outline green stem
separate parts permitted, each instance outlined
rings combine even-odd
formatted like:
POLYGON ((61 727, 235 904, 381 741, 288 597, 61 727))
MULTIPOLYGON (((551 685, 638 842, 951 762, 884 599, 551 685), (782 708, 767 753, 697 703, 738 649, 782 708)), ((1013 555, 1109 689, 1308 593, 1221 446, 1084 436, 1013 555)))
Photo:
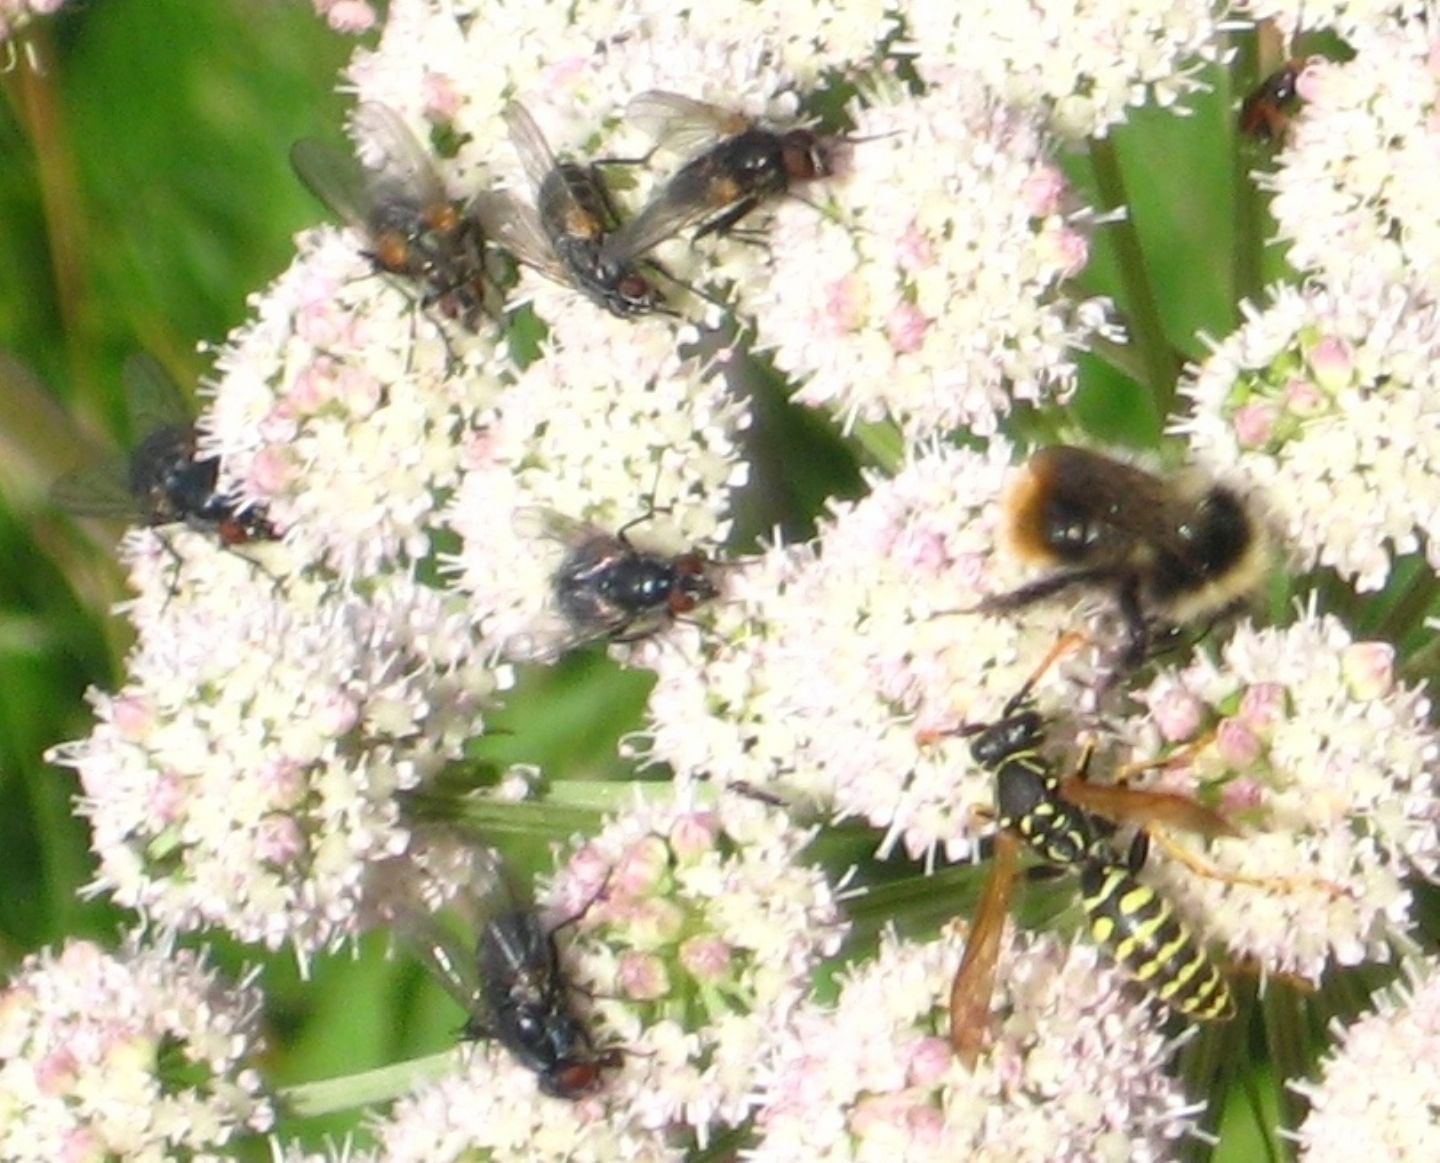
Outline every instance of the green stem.
POLYGON ((1440 580, 1424 560, 1417 562, 1416 574, 1380 620, 1376 628, 1375 636, 1391 642, 1399 642, 1419 626, 1440 593, 1440 580))
POLYGON ((278 1096, 284 1109, 295 1117, 308 1118, 392 1100, 414 1089, 417 1085, 455 1072, 458 1059, 453 1049, 441 1053, 404 1061, 366 1072, 283 1088, 278 1096))
MULTIPOLYGON (((1232 264, 1235 306, 1233 315, 1237 326, 1241 320, 1239 306, 1242 301, 1258 301, 1263 291, 1263 256, 1268 200, 1254 180, 1253 169, 1256 153, 1254 143, 1236 129, 1231 118, 1233 149, 1233 192, 1235 215, 1232 264)), ((1254 32, 1240 32, 1231 37, 1235 55, 1231 74, 1236 92, 1247 93, 1258 81, 1257 47, 1254 32)))
POLYGON ((1145 265, 1143 251, 1128 203, 1124 181, 1113 142, 1109 137, 1092 140, 1090 152, 1102 208, 1108 211, 1125 208, 1126 214, 1106 227, 1113 241, 1131 329, 1130 339, 1139 350, 1145 373, 1142 381, 1150 391, 1158 413, 1162 416, 1168 415, 1174 403, 1181 361, 1166 339, 1155 296, 1145 265))
POLYGON ((903 438, 898 427, 890 422, 862 422, 855 423, 852 433, 856 441, 872 463, 888 475, 894 475, 905 461, 905 452, 903 438))

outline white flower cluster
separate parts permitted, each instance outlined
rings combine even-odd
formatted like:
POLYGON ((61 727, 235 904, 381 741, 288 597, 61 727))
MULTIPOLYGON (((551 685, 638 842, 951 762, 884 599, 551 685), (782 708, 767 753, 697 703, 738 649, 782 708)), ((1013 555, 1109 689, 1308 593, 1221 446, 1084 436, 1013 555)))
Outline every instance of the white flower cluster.
POLYGON ((178 929, 220 924, 245 939, 312 952, 364 928, 372 895, 428 869, 452 888, 470 879, 467 860, 443 844, 434 852, 404 814, 402 797, 459 754, 464 740, 483 730, 482 714, 500 676, 465 658, 467 616, 462 603, 399 578, 367 600, 335 595, 319 583, 293 579, 282 592, 259 564, 218 549, 197 534, 135 535, 135 581, 143 596, 133 607, 141 639, 128 660, 129 681, 117 695, 92 694, 99 720, 90 738, 55 749, 52 759, 78 769, 100 866, 97 884, 119 901, 178 929))
POLYGON ((993 776, 972 761, 968 741, 953 736, 954 729, 995 718, 1064 627, 1063 611, 1039 608, 1024 620, 979 615, 972 609, 983 596, 1012 584, 1014 564, 995 554, 997 499, 1010 472, 1010 448, 997 438, 984 453, 951 449, 917 457, 890 480, 871 480, 871 493, 858 503, 837 505, 815 543, 772 552, 735 569, 706 634, 690 653, 660 652, 654 661, 660 678, 650 700, 650 757, 670 763, 682 778, 709 778, 802 798, 885 830, 882 853, 901 843, 908 854, 962 859, 973 852, 977 834, 971 812, 993 802, 993 776))
POLYGON ((907 24, 923 77, 956 86, 974 85, 975 79, 1012 106, 1041 112, 1056 132, 1070 139, 1101 136, 1123 119, 1129 108, 1150 100, 1165 108, 1201 86, 1196 75, 1204 62, 1222 59, 1225 42, 1216 28, 1221 9, 1209 0, 1185 0, 1159 8, 1142 0, 1034 0, 1026 5, 1001 2, 958 5, 917 3, 907 7, 907 24))
POLYGON ((814 834, 788 825, 780 813, 742 799, 717 811, 667 805, 641 806, 619 817, 579 849, 561 870, 551 895, 553 914, 575 918, 572 956, 579 976, 596 996, 596 1011, 632 1052, 610 1089, 644 1125, 659 1130, 679 1120, 697 1130, 703 1140, 712 1126, 739 1124, 750 1109, 755 1073, 785 1039, 785 1016, 809 991, 811 974, 822 959, 835 953, 846 931, 824 873, 798 862, 797 855, 814 834))
POLYGON ((1192 412, 1174 423, 1198 461, 1225 473, 1234 469, 1279 522, 1302 567, 1331 565, 1365 591, 1382 589, 1390 576, 1393 557, 1423 549, 1432 568, 1440 568, 1440 541, 1431 535, 1440 525, 1440 498, 1434 484, 1440 476, 1440 310, 1399 287, 1280 288, 1265 308, 1248 308, 1243 326, 1220 343, 1181 391, 1194 403, 1192 412))
POLYGON ((182 1157, 199 1161, 229 1158, 236 1136, 269 1130, 275 1113, 251 1064, 258 1053, 260 994, 248 985, 229 986, 193 951, 175 948, 169 938, 145 946, 133 938, 115 955, 88 941, 72 941, 58 952, 27 957, 0 993, 0 1155, 13 1163, 52 1163, 56 1160, 122 1159, 150 1163, 182 1157))
POLYGON ((0 0, 0 41, 4 41, 21 32, 34 16, 53 13, 60 8, 65 0, 0 0))
POLYGON ((759 1143, 750 1158, 778 1163, 803 1158, 864 1161, 978 1158, 1024 1161, 1147 1161, 1171 1158, 1194 1115, 1180 1084, 1162 1069, 1174 1049, 1122 990, 1122 979, 1089 945, 1066 946, 1050 936, 1007 941, 998 980, 995 1042, 971 1071, 957 1061, 945 1036, 944 999, 964 945, 953 936, 926 945, 885 938, 875 958, 847 975, 833 1007, 810 1003, 795 1012, 777 1064, 760 1079, 759 1143))
POLYGON ((1366 279, 1422 288, 1430 297, 1440 297, 1440 225, 1435 216, 1436 174, 1440 172, 1440 33, 1432 26, 1414 20, 1402 26, 1391 25, 1361 41, 1362 51, 1344 64, 1313 58, 1299 83, 1304 111, 1295 120, 1268 184, 1274 191, 1272 208, 1292 265, 1343 281, 1366 279))
POLYGON ((1410 982, 1380 998, 1375 1012, 1338 1031, 1338 1043, 1324 1061, 1319 1080, 1291 1084, 1312 1106, 1297 1135, 1302 1163, 1335 1163, 1358 1158, 1384 1159, 1393 1163, 1422 1163, 1434 1156, 1435 1112, 1440 1108, 1440 969, 1432 959, 1408 965, 1410 982))
POLYGON ((1216 803, 1243 834, 1212 841, 1202 858, 1223 874, 1245 878, 1248 884, 1213 880, 1167 860, 1154 873, 1170 895, 1201 920, 1199 928, 1262 968, 1317 980, 1330 961, 1346 966, 1390 957, 1390 945, 1409 928, 1412 897, 1405 878, 1413 872, 1434 879, 1440 862, 1440 736, 1430 723, 1431 705, 1421 689, 1396 684, 1393 648, 1386 643, 1355 641, 1337 619, 1310 614, 1283 630, 1239 626, 1217 661, 1203 655, 1179 672, 1162 673, 1139 697, 1149 712, 1124 726, 1138 756, 1172 760, 1157 770, 1161 785, 1216 803))
POLYGON ((1064 284, 1087 264, 1089 243, 1048 140, 1033 121, 976 90, 939 86, 918 99, 892 91, 860 113, 849 165, 832 214, 792 200, 779 207, 770 241, 774 269, 771 279, 740 285, 740 304, 754 317, 758 346, 773 348, 775 364, 799 383, 798 401, 832 408, 846 422, 895 418, 911 443, 960 427, 988 436, 1016 403, 1063 399, 1074 382, 1073 350, 1105 321, 1103 300, 1076 300, 1064 284))
POLYGON ((626 1107, 595 1094, 573 1103, 538 1099, 532 1076, 500 1047, 481 1044, 456 1071, 397 1102, 387 1118, 371 1127, 380 1150, 351 1156, 356 1163, 460 1163, 478 1158, 590 1163, 605 1163, 621 1159, 638 1163, 680 1163, 686 1152, 668 1144, 664 1134, 645 1128, 626 1107))

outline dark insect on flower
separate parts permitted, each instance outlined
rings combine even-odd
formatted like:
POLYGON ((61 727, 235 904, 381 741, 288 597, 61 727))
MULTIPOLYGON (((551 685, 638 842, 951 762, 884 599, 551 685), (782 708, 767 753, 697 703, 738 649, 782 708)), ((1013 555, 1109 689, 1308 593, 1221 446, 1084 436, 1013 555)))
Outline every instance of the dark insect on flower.
POLYGON ((299 140, 291 149, 291 163, 298 176, 319 200, 368 239, 367 255, 378 269, 413 281, 421 290, 421 303, 475 331, 483 316, 498 314, 499 298, 487 268, 484 231, 472 205, 450 198, 429 151, 418 141, 395 111, 377 103, 364 103, 356 111, 354 124, 376 159, 369 167, 327 142, 311 138, 299 140))
POLYGON ((639 256, 606 243, 621 223, 604 178, 596 166, 555 157, 527 109, 513 102, 504 114, 515 149, 536 193, 534 207, 508 194, 490 193, 477 200, 477 210, 491 238, 526 264, 559 283, 572 286, 615 315, 628 318, 665 310, 659 291, 634 260, 639 256))
POLYGON ((494 1039, 536 1076, 542 1093, 574 1101, 595 1090, 603 1080, 603 1071, 620 1067, 624 1054, 619 1048, 599 1049, 572 1005, 576 988, 563 970, 555 934, 580 919, 585 912, 547 929, 533 906, 520 902, 501 876, 501 882, 483 903, 492 910, 479 924, 479 936, 472 956, 434 918, 408 915, 399 919, 399 927, 468 1016, 461 1035, 468 1039, 494 1039))
MULTIPOLYGON (((1288 59, 1270 73, 1243 100, 1238 118, 1239 131, 1246 136, 1278 143, 1284 138, 1292 115, 1299 103, 1298 81, 1309 60, 1295 54, 1296 43, 1300 38, 1298 19, 1288 59)), ((1275 50, 1283 49, 1283 34, 1278 31, 1272 20, 1262 23, 1261 44, 1273 37, 1275 50)))
POLYGON ((68 474, 55 483, 50 494, 56 505, 78 515, 121 518, 155 526, 181 522, 200 530, 215 533, 226 546, 273 539, 279 535, 260 505, 242 506, 234 497, 219 490, 219 457, 197 457, 195 425, 181 390, 152 356, 132 355, 124 367, 123 380, 132 431, 138 434, 138 442, 130 456, 68 474))
POLYGON ((612 533, 544 509, 526 509, 517 514, 516 521, 522 532, 547 536, 562 543, 567 550, 551 581, 554 604, 564 624, 563 644, 556 653, 594 641, 631 642, 646 638, 719 595, 718 565, 697 551, 666 555, 637 547, 627 535, 631 527, 650 518, 649 512, 612 533))
POLYGON ((1046 574, 1010 592, 986 597, 978 609, 989 612, 1010 611, 1084 586, 1112 592, 1127 630, 1123 664, 1139 665, 1156 630, 1217 618, 1235 609, 1260 583, 1267 563, 1263 529, 1232 489, 1188 473, 1169 480, 1082 448, 1062 445, 1041 450, 1031 458, 1005 500, 1004 535, 1016 557, 1050 567, 1046 574))
POLYGON ((694 239, 728 232, 765 201, 784 195, 796 184, 827 177, 834 172, 835 151, 843 139, 796 127, 786 130, 772 128, 733 111, 666 91, 645 91, 627 105, 627 117, 649 130, 659 146, 689 152, 711 142, 681 167, 634 218, 619 228, 606 245, 615 252, 634 256, 648 251, 665 239, 694 227, 694 239))
POLYGON ((1169 824, 1212 835, 1235 834, 1226 820, 1197 802, 1178 794, 1090 784, 1085 777, 1090 755, 1087 750, 1074 774, 1063 778, 1043 753, 1046 725, 1029 696, 1040 673, 1079 636, 1063 638, 1033 678, 1008 702, 999 721, 967 728, 975 761, 994 772, 996 835, 991 867, 950 992, 950 1040, 960 1060, 973 1067, 986 1043, 991 996, 1022 844, 1050 865, 1078 871, 1082 904, 1094 941, 1152 996, 1191 1021, 1225 1021, 1234 1015, 1234 1002, 1228 984, 1164 897, 1135 878, 1147 852, 1146 833, 1141 830, 1124 858, 1111 847, 1112 819, 1144 825, 1169 824))

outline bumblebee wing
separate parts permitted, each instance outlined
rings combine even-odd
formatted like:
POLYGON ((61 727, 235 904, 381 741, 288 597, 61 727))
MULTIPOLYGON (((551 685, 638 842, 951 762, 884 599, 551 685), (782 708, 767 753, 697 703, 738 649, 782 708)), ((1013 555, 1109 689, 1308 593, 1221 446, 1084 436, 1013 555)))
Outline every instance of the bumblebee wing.
POLYGON ((137 441, 162 428, 189 428, 193 421, 193 412, 189 402, 176 382, 157 359, 147 353, 136 353, 127 359, 122 371, 122 379, 133 438, 137 441))
POLYGON ((373 182, 381 189, 393 189, 427 206, 448 200, 448 195, 430 152, 411 131, 397 112, 384 104, 365 102, 357 108, 353 123, 362 143, 373 182))
POLYGON ((66 474, 55 481, 50 490, 50 500, 57 507, 74 515, 129 520, 136 519, 139 511, 129 486, 128 464, 120 458, 113 458, 98 465, 82 468, 66 474))
POLYGON ((719 138, 743 132, 750 124, 750 120, 740 113, 675 93, 661 90, 649 90, 636 95, 626 104, 626 117, 655 141, 656 145, 683 154, 694 153, 719 138))
POLYGON ((541 131, 528 110, 518 102, 511 102, 506 108, 503 115, 513 144, 522 166, 534 189, 538 191, 558 163, 541 131))
POLYGON ((319 201, 346 223, 363 230, 367 230, 371 198, 368 177, 357 159, 341 150, 332 143, 315 138, 303 138, 293 144, 289 153, 292 168, 301 181, 319 201))
POLYGON ((535 269, 555 281, 570 286, 569 275, 555 254, 534 207, 505 192, 491 191, 477 195, 472 202, 470 211, 489 240, 513 255, 515 259, 535 269))
POLYGON ((602 256, 610 262, 623 265, 645 254, 661 242, 680 233, 704 220, 714 209, 701 199, 685 196, 672 182, 667 184, 638 214, 606 238, 602 246, 602 256))

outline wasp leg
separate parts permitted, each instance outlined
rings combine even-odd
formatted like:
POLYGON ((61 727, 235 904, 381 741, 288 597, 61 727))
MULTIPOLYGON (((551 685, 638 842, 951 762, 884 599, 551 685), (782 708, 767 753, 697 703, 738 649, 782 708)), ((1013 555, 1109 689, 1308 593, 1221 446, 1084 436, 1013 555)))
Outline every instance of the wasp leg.
POLYGON ((1291 893, 1304 889, 1322 891, 1333 897, 1350 897, 1354 895, 1351 889, 1322 877, 1302 874, 1291 876, 1260 876, 1231 872, 1222 869, 1161 834, 1154 834, 1153 840, 1167 856, 1198 876, 1223 882, 1258 888, 1279 893, 1291 893))
POLYGON ((979 901, 961 962, 951 985, 949 1012, 949 1039, 956 1055, 967 1068, 973 1069, 988 1042, 991 1001, 1001 942, 1017 872, 1020 841, 1007 830, 995 835, 991 868, 979 901))

